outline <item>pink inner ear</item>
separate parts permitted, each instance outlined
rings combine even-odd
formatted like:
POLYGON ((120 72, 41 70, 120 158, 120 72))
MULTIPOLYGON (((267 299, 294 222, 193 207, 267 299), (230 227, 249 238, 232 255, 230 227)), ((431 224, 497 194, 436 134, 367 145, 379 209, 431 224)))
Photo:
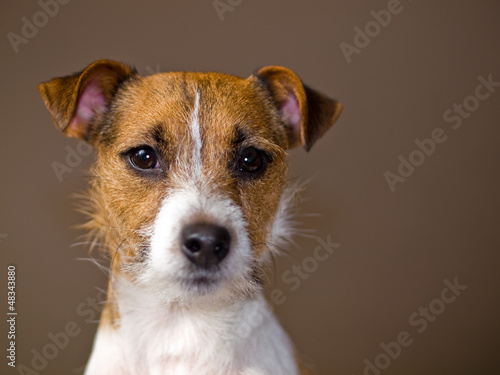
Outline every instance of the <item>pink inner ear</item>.
POLYGON ((300 140, 301 116, 300 107, 298 101, 296 97, 292 92, 288 91, 287 97, 285 101, 282 105, 280 111, 286 124, 290 126, 295 141, 300 140))
POLYGON ((93 79, 85 86, 80 96, 75 113, 69 125, 70 130, 86 139, 86 135, 89 125, 98 113, 105 113, 108 109, 107 100, 101 89, 98 85, 98 79, 93 79))

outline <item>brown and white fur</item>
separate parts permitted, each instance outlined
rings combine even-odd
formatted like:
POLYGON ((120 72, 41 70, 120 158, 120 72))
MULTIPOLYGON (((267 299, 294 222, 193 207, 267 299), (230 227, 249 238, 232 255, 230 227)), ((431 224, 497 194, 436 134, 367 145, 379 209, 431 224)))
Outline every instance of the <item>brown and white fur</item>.
POLYGON ((274 247, 280 247, 290 235, 288 208, 293 190, 286 182, 286 150, 299 145, 309 150, 336 120, 342 108, 339 103, 308 87, 290 70, 279 66, 264 67, 246 79, 217 73, 170 72, 143 77, 130 67, 116 61, 100 60, 90 65, 80 73, 52 80, 39 86, 40 93, 58 129, 68 136, 87 141, 95 147, 97 155, 87 207, 91 220, 85 225, 95 244, 102 245, 112 259, 108 293, 86 375, 158 375, 162 374, 225 375, 289 375, 310 373, 302 363, 287 335, 270 312, 262 293, 263 270, 274 247))

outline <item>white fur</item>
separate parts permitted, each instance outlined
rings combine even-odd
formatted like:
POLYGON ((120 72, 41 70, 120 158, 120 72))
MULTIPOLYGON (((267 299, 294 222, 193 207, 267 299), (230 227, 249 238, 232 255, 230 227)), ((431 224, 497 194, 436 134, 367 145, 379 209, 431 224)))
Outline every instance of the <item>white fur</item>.
POLYGON ((199 106, 200 96, 197 91, 195 98, 195 106, 193 111, 191 115, 190 127, 191 135, 194 145, 193 150, 193 155, 192 166, 194 170, 194 174, 199 177, 201 173, 202 162, 201 157, 201 151, 202 145, 200 129, 199 116, 199 106))
POLYGON ((133 374, 125 361, 126 355, 126 351, 121 341, 121 334, 113 328, 100 326, 96 335, 91 356, 86 366, 84 375, 112 375, 131 375, 133 374))
POLYGON ((274 317, 262 295, 252 299, 238 300, 221 304, 207 300, 203 303, 187 307, 162 303, 146 289, 134 285, 124 280, 118 280, 116 294, 121 317, 119 328, 100 330, 96 339, 95 349, 86 371, 85 375, 147 375, 173 374, 178 375, 297 375, 298 371, 295 363, 293 348, 289 339, 274 317))

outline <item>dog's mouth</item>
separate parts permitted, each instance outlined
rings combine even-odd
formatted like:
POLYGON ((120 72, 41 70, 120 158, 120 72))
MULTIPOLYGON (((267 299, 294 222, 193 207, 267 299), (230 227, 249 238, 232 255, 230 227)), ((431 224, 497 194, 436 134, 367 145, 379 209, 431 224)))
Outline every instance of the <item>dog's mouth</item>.
POLYGON ((189 289, 194 289, 200 292, 206 293, 209 292, 221 284, 224 280, 221 271, 220 267, 218 265, 214 265, 207 267, 198 267, 193 265, 193 267, 189 267, 189 271, 182 277, 181 281, 184 286, 189 289))

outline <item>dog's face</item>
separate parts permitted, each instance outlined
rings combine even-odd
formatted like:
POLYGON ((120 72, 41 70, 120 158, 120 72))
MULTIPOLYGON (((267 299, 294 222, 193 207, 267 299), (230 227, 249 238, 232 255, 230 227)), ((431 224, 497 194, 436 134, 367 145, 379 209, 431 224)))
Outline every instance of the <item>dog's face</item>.
POLYGON ((262 263, 282 232, 280 215, 285 211, 283 195, 287 166, 285 159, 286 149, 302 144, 308 149, 335 121, 340 111, 338 103, 308 88, 287 68, 269 67, 246 79, 215 73, 164 73, 143 78, 123 64, 103 60, 95 63, 79 74, 51 81, 40 86, 40 91, 58 127, 67 135, 83 139, 94 145, 97 151, 97 159, 92 171, 94 177, 90 197, 92 205, 92 219, 87 226, 107 244, 113 261, 112 271, 153 290, 163 299, 171 301, 189 300, 197 296, 210 295, 210 299, 225 298, 252 293, 259 285, 262 263))
POLYGON ((278 205, 286 171, 284 159, 286 140, 285 129, 278 124, 270 103, 251 81, 214 74, 197 74, 167 73, 131 80, 116 98, 108 119, 109 125, 99 135, 97 165, 93 173, 101 180, 99 194, 114 225, 123 231, 121 237, 127 240, 127 265, 134 264, 133 270, 141 280, 156 286, 169 297, 185 295, 184 289, 195 288, 201 292, 217 286, 247 287, 258 262, 269 241, 269 228, 278 205))

